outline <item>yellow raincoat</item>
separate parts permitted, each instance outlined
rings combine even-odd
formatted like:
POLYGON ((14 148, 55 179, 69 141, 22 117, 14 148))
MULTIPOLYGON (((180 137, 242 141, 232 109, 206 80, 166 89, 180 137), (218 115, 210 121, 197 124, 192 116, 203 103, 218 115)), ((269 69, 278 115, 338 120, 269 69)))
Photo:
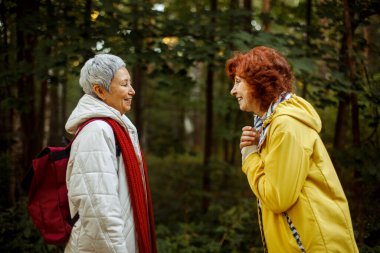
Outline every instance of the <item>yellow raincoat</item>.
POLYGON ((326 149, 319 135, 321 128, 321 121, 317 113, 309 103, 300 97, 293 95, 290 99, 279 104, 271 116, 264 122, 264 126, 269 124, 267 134, 259 152, 255 152, 249 155, 243 162, 242 170, 247 175, 248 181, 254 193, 261 203, 261 227, 268 253, 289 253, 301 251, 285 217, 284 212, 289 216, 299 235, 301 243, 307 253, 332 252, 350 253, 358 251, 354 237, 348 203, 337 175, 326 149))

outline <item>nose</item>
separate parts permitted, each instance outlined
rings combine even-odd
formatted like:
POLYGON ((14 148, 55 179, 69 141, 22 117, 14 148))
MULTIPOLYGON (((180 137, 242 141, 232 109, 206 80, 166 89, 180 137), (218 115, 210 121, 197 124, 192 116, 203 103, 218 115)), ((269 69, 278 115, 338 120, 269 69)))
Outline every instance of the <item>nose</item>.
POLYGON ((132 86, 131 88, 130 86, 130 89, 128 93, 132 96, 136 95, 135 94, 135 91, 132 86))
POLYGON ((234 85, 231 90, 230 93, 232 96, 235 96, 236 92, 235 85, 234 85))

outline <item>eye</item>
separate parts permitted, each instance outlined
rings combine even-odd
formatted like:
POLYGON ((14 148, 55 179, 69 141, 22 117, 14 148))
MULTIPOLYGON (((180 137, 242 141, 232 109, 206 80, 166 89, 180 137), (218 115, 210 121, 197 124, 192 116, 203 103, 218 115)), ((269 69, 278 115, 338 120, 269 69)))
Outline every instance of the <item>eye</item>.
POLYGON ((132 84, 130 80, 125 80, 119 84, 124 87, 130 87, 128 86, 132 87, 132 84))

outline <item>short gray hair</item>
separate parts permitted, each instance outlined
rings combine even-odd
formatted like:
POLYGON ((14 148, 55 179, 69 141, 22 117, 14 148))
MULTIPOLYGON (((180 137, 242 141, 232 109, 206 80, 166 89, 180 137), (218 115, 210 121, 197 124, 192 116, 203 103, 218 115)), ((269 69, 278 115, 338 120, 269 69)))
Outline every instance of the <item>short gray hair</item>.
POLYGON ((125 62, 119 57, 111 54, 97 54, 92 58, 86 61, 80 72, 80 76, 79 83, 83 90, 87 94, 93 95, 95 94, 92 89, 94 84, 98 84, 110 92, 110 85, 113 78, 116 72, 121 68, 126 66, 125 62))

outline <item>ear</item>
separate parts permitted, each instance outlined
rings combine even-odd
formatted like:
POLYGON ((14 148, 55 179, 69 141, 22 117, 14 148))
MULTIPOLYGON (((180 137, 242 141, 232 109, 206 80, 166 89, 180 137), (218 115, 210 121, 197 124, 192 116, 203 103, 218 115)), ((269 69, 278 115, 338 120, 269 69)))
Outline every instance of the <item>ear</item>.
POLYGON ((105 92, 106 92, 103 87, 98 84, 93 85, 93 88, 92 88, 95 93, 98 97, 104 101, 106 99, 105 92))

